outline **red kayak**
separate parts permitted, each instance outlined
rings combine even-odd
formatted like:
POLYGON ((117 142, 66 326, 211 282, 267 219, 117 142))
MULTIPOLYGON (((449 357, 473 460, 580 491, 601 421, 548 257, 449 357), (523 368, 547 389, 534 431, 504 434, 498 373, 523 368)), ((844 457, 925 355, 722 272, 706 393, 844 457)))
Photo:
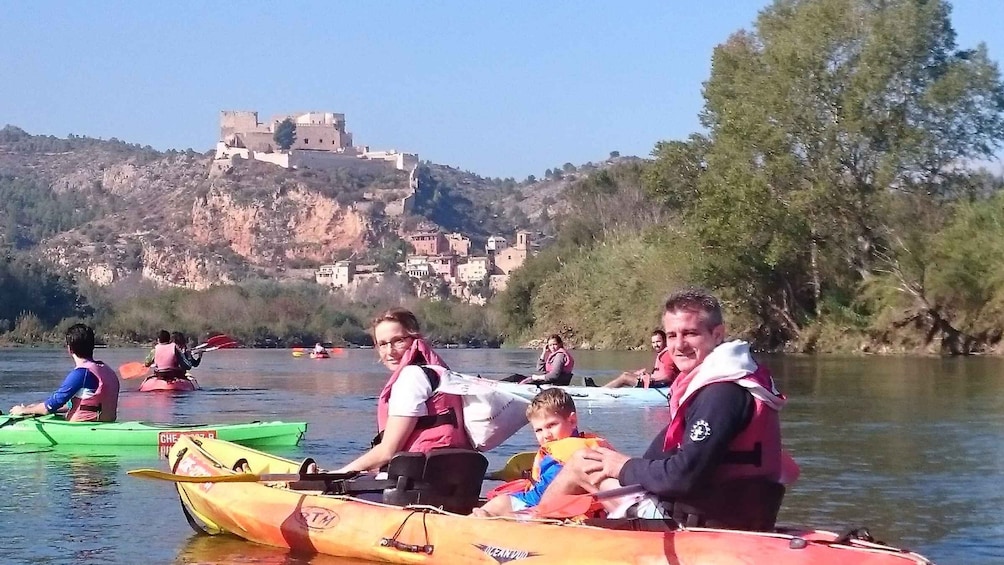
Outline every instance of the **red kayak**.
POLYGON ((198 382, 193 377, 189 376, 167 380, 154 376, 145 379, 141 384, 139 388, 139 392, 172 391, 194 391, 200 389, 198 382))

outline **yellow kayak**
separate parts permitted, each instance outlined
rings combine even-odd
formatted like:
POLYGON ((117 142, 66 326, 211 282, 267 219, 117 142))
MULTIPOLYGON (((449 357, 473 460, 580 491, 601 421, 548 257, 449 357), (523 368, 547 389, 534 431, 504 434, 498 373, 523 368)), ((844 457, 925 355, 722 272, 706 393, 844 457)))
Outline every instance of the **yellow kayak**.
POLYGON ((293 490, 287 482, 255 482, 264 474, 297 474, 301 464, 220 440, 183 437, 172 447, 168 459, 184 510, 191 524, 211 534, 231 534, 257 543, 305 552, 402 564, 498 564, 518 561, 533 564, 607 565, 611 563, 733 565, 770 565, 823 564, 898 565, 930 563, 920 555, 856 537, 809 529, 786 529, 773 532, 750 532, 705 528, 683 528, 652 520, 626 521, 615 529, 584 524, 551 520, 471 517, 466 515, 476 501, 487 462, 476 452, 448 453, 442 457, 469 456, 430 472, 440 455, 400 454, 390 465, 390 482, 398 486, 382 491, 383 500, 417 500, 413 495, 431 505, 398 506, 343 495, 321 494, 319 481, 291 483, 298 488, 314 490, 293 490), (404 471, 397 461, 418 462, 418 480, 404 471), (438 498, 426 496, 428 484, 443 489, 438 498), (471 473, 460 469, 470 463, 471 473))

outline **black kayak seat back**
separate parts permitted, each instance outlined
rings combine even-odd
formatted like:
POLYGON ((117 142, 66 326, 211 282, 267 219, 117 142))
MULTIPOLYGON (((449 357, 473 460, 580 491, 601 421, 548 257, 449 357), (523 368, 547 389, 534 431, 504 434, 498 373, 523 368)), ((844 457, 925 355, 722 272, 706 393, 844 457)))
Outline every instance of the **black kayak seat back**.
POLYGON ((383 503, 402 506, 419 504, 440 507, 449 512, 468 515, 478 503, 483 480, 488 467, 488 461, 481 453, 472 450, 455 448, 445 448, 431 451, 427 454, 417 453, 397 453, 387 466, 388 480, 393 482, 394 486, 383 491, 383 503))

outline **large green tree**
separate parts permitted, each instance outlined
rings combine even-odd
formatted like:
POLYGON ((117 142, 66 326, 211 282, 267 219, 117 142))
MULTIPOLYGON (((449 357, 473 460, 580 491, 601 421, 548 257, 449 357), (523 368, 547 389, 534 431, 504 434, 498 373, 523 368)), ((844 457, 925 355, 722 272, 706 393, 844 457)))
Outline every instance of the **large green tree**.
POLYGON ((279 148, 285 151, 289 150, 295 142, 296 138, 296 125, 290 118, 286 118, 276 126, 273 134, 273 138, 279 148))
MULTIPOLYGON (((879 260, 892 254, 898 226, 887 223, 884 211, 898 195, 914 194, 926 199, 953 198, 968 159, 991 156, 1004 137, 1004 94, 997 67, 982 44, 971 50, 957 50, 948 3, 936 0, 778 0, 760 14, 752 31, 739 31, 714 51, 711 76, 704 88, 706 103, 702 118, 710 139, 698 182, 680 182, 683 191, 697 190, 692 198, 664 193, 666 200, 687 203, 687 217, 705 251, 705 279, 728 285, 728 295, 760 318, 770 338, 781 341, 797 337, 806 322, 819 314, 828 296, 840 296, 879 267, 879 260)), ((668 157, 687 162, 688 147, 659 147, 668 157)))

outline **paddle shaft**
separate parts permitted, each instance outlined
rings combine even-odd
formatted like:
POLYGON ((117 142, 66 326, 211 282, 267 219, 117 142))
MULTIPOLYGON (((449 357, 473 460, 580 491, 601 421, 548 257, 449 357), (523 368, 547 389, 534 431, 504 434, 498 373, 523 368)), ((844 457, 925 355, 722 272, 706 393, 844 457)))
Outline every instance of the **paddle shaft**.
POLYGON ((174 474, 153 469, 138 469, 128 471, 129 475, 150 479, 189 483, 217 483, 238 482, 242 483, 267 482, 325 481, 350 479, 358 475, 358 473, 275 473, 252 474, 248 473, 243 474, 208 476, 195 476, 174 474))

